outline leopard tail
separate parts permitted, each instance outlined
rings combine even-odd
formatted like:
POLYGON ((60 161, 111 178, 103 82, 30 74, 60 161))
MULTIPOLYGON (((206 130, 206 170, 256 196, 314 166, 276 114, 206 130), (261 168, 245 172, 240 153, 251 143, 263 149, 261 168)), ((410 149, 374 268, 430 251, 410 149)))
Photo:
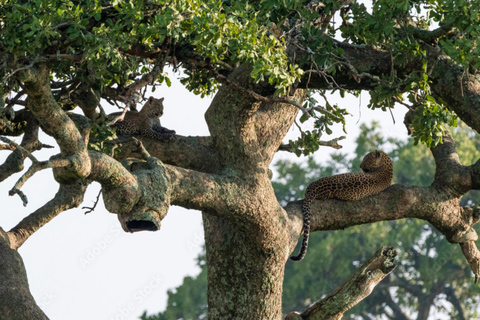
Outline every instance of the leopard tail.
POLYGON ((302 244, 300 252, 297 256, 294 256, 290 257, 291 260, 296 261, 301 261, 305 256, 307 251, 310 229, 310 209, 312 201, 311 199, 304 199, 302 207, 303 221, 303 231, 304 235, 303 237, 302 244))

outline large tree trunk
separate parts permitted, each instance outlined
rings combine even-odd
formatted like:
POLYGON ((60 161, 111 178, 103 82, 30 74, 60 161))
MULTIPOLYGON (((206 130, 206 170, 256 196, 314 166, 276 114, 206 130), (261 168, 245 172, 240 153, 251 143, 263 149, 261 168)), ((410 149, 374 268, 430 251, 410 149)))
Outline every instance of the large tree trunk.
POLYGON ((233 223, 222 217, 205 214, 203 216, 206 245, 208 272, 208 313, 209 319, 278 319, 282 316, 281 299, 285 259, 287 251, 281 252, 281 248, 263 248, 257 243, 257 239, 262 237, 252 235, 246 230, 242 230, 233 223))

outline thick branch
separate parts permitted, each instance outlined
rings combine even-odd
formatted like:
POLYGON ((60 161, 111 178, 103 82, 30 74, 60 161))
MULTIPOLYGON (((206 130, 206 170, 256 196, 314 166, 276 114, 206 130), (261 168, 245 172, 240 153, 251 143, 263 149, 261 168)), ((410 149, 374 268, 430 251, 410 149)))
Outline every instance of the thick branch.
POLYGON ((394 260, 397 253, 392 247, 384 247, 379 250, 352 275, 347 281, 334 291, 305 311, 300 315, 301 319, 318 320, 337 320, 342 318, 343 314, 361 301, 369 295, 377 284, 395 269, 396 266, 394 260))
MULTIPOLYGON (((424 188, 416 187, 408 187, 400 185, 393 185, 381 193, 358 201, 348 201, 332 200, 314 201, 312 205, 311 224, 313 230, 338 230, 351 226, 381 221, 402 219, 409 217, 422 219, 428 221, 437 229, 446 236, 447 240, 454 242, 457 236, 470 229, 473 221, 477 218, 472 216, 474 211, 465 209, 459 206, 459 200, 451 197, 447 191, 441 191, 433 187, 424 188)), ((294 219, 292 237, 298 238, 302 229, 301 201, 297 201, 288 204, 285 208, 290 217, 294 219)))
POLYGON ((480 252, 477 247, 474 241, 468 241, 460 244, 462 251, 475 275, 475 283, 477 283, 480 275, 480 252))
MULTIPOLYGON (((175 141, 161 142, 141 136, 136 136, 137 139, 141 140, 144 146, 152 156, 157 158, 167 164, 178 166, 183 168, 195 170, 208 173, 218 173, 221 169, 220 159, 213 145, 211 137, 187 137, 176 135, 175 141)), ((113 141, 120 146, 118 154, 114 157, 117 159, 125 159, 130 157, 137 158, 141 158, 133 140, 129 137, 123 137, 113 141)))
POLYGON ((60 107, 53 97, 50 86, 50 73, 46 65, 41 65, 20 73, 19 80, 23 82, 28 95, 27 106, 38 121, 43 130, 48 134, 55 138, 60 148, 62 157, 68 158, 72 161, 72 165, 65 172, 65 179, 85 178, 90 172, 90 161, 87 151, 85 141, 74 123, 60 107))

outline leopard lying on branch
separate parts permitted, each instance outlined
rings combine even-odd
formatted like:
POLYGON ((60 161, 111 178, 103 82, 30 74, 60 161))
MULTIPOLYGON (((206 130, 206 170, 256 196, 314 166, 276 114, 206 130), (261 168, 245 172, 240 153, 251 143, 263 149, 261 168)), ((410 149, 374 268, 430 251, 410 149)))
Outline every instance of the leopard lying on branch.
MULTIPOLYGON (((138 134, 148 138, 163 141, 175 139, 175 131, 161 126, 159 118, 163 115, 164 108, 163 103, 164 98, 158 99, 150 97, 139 112, 133 111, 127 111, 123 119, 115 122, 112 127, 116 128, 116 133, 120 135, 133 135, 138 134)), ((112 120, 122 115, 122 112, 117 112, 108 115, 109 120, 112 120)))
POLYGON ((360 166, 363 172, 356 172, 336 175, 322 178, 309 184, 306 190, 302 207, 303 219, 303 228, 304 236, 301 249, 299 255, 290 257, 293 261, 299 261, 304 258, 307 250, 310 228, 310 208, 313 200, 327 199, 354 200, 359 200, 368 196, 377 194, 389 187, 393 176, 393 168, 391 160, 387 154, 381 151, 375 150, 365 156, 360 166))

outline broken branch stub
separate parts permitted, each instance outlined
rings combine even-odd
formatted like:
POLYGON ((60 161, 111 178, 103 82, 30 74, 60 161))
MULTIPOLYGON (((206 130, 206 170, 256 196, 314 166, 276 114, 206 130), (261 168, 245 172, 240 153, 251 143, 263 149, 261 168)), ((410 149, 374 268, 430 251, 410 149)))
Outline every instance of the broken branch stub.
POLYGON ((140 194, 139 200, 130 211, 118 215, 118 218, 121 223, 123 229, 127 232, 150 231, 156 231, 160 229, 161 221, 166 215, 170 206, 171 196, 172 190, 170 180, 161 161, 153 157, 148 157, 147 162, 148 168, 142 167, 132 173, 136 176, 140 194))

